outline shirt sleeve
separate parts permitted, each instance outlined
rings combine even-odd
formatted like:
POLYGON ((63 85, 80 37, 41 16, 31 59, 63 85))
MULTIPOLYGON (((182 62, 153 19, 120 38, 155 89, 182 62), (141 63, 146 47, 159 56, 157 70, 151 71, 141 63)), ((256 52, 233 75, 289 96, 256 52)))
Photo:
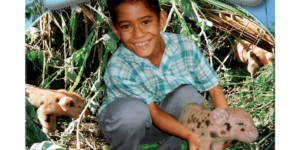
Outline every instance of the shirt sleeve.
POLYGON ((218 76, 206 59, 203 54, 193 41, 189 45, 191 48, 193 55, 194 71, 194 76, 196 88, 201 91, 207 91, 218 85, 218 84, 220 80, 218 76))
POLYGON ((146 104, 148 105, 154 102, 154 99, 151 93, 147 90, 141 85, 137 82, 136 81, 134 76, 133 78, 133 75, 126 77, 122 76, 118 76, 112 75, 107 74, 104 78, 105 81, 107 86, 107 92, 106 103, 110 103, 110 102, 115 100, 119 98, 126 97, 135 97, 141 100, 146 104))

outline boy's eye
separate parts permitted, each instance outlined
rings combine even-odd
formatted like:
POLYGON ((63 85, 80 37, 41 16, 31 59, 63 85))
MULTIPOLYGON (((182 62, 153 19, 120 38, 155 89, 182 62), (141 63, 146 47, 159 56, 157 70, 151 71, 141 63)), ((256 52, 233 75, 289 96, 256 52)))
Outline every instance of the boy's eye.
POLYGON ((124 25, 120 28, 126 29, 130 27, 129 25, 124 25))
POLYGON ((242 123, 238 123, 239 126, 244 126, 244 124, 242 123))
POLYGON ((147 20, 144 20, 146 21, 143 21, 144 26, 145 25, 149 23, 151 21, 147 20))

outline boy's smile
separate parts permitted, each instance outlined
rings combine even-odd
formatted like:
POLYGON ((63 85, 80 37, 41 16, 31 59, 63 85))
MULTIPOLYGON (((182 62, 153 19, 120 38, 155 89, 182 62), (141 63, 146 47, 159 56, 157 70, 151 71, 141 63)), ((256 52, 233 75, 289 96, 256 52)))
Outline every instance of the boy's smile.
POLYGON ((142 2, 138 2, 132 3, 124 2, 114 7, 117 15, 116 23, 112 27, 113 31, 127 48, 132 51, 137 55, 141 57, 147 58, 152 64, 158 67, 165 48, 163 39, 160 36, 160 30, 164 27, 166 19, 166 13, 162 11, 160 13, 160 19, 158 19, 157 15, 143 4, 142 2))

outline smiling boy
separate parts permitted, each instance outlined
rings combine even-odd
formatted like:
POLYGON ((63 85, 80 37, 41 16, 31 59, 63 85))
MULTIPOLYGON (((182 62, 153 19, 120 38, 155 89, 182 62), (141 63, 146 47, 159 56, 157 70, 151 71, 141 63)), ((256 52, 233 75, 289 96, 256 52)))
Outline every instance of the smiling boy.
POLYGON ((197 103, 204 106, 204 97, 197 92, 200 91, 208 91, 210 94, 215 107, 229 108, 222 90, 219 84, 219 79, 215 71, 211 68, 203 55, 197 46, 187 38, 176 34, 161 32, 166 24, 167 13, 161 11, 157 0, 111 0, 107 2, 113 23, 111 26, 113 31, 122 42, 120 46, 113 55, 108 64, 104 77, 105 82, 107 86, 107 93, 104 104, 99 111, 99 124, 102 131, 111 145, 111 149, 130 150, 138 150, 139 144, 149 144, 159 142, 161 143, 160 150, 181 150, 181 140, 184 139, 188 141, 190 149, 199 149, 200 145, 198 135, 186 128, 177 121, 183 107, 189 103, 197 103))

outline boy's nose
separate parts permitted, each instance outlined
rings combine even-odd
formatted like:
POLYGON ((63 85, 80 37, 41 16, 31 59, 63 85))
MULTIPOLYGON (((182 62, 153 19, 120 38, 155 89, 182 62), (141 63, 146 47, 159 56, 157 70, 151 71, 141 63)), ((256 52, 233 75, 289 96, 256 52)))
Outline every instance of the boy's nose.
POLYGON ((133 34, 133 38, 138 39, 144 36, 145 34, 142 28, 137 26, 134 28, 133 34))

